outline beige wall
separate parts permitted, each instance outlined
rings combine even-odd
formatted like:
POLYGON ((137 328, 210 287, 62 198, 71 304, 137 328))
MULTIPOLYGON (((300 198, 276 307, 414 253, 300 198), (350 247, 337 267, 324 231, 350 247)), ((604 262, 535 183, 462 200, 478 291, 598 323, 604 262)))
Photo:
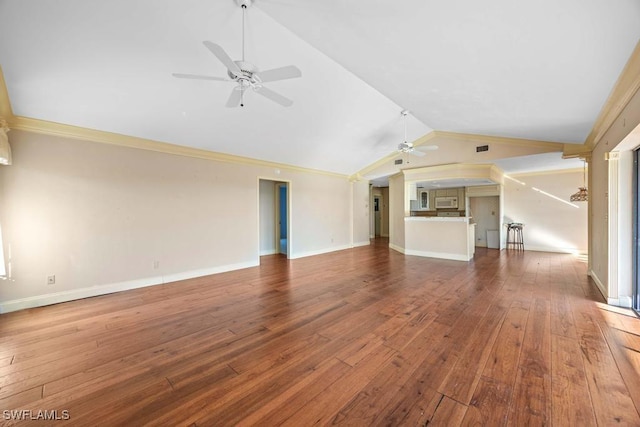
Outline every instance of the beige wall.
POLYGON ((11 280, 0 282, 0 309, 5 311, 209 274, 258 264, 260 248, 259 235, 259 178, 290 181, 291 207, 291 258, 351 247, 351 185, 347 178, 288 170, 277 171, 270 167, 212 161, 17 131, 11 131, 14 160, 13 166, 0 168, 0 214, 5 250, 11 266, 11 280), (47 285, 47 276, 56 274, 56 285, 47 285))
POLYGON ((361 181, 356 181, 352 183, 353 193, 353 246, 360 246, 370 244, 369 238, 370 204, 370 197, 369 182, 365 180, 361 181))
POLYGON ((630 251, 629 236, 632 231, 628 226, 631 206, 625 198, 629 196, 632 185, 632 168, 628 165, 630 152, 640 146, 640 92, 636 91, 611 126, 602 136, 591 154, 589 173, 589 192, 591 208, 590 217, 590 242, 589 273, 610 304, 630 306, 632 291, 630 278, 632 269, 630 251), (615 150, 621 160, 606 161, 605 154, 615 150))
POLYGON ((405 227, 404 220, 405 214, 404 207, 405 185, 404 175, 398 174, 389 178, 389 246, 395 250, 404 251, 405 243, 405 227))
POLYGON ((259 201, 260 217, 259 221, 260 239, 260 255, 266 255, 277 253, 276 242, 276 237, 275 214, 276 208, 275 204, 276 200, 275 195, 275 182, 268 180, 259 180, 259 201))
POLYGON ((569 202, 570 196, 577 191, 579 186, 583 186, 583 170, 572 170, 570 171, 559 171, 550 173, 510 175, 519 182, 505 178, 504 193, 504 223, 519 222, 524 224, 523 234, 526 250, 531 250, 555 252, 579 253, 584 254, 588 252, 588 205, 584 202, 569 202))
MULTIPOLYGON (((590 181, 589 184, 589 191, 591 207, 591 222, 590 226, 591 242, 590 252, 591 266, 591 273, 595 280, 606 286, 608 271, 608 222, 607 218, 608 200, 608 165, 604 158, 604 154, 607 150, 606 144, 599 144, 593 152, 589 166, 590 181)), ((606 297, 606 290, 603 290, 606 297)))
POLYGON ((347 178, 339 178, 316 174, 306 173, 299 173, 291 178, 290 194, 291 202, 291 215, 290 219, 291 235, 289 241, 291 248, 291 258, 308 256, 351 247, 352 236, 351 213, 352 199, 351 184, 347 178))
POLYGON ((385 237, 389 237, 389 211, 390 207, 389 200, 389 187, 381 187, 382 198, 382 202, 383 206, 382 205, 381 226, 381 236, 385 237))

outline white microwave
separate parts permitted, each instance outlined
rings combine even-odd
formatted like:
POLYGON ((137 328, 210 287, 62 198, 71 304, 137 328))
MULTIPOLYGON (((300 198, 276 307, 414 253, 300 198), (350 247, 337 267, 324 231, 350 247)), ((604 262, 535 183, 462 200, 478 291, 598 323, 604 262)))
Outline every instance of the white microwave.
POLYGON ((436 209, 440 209, 453 208, 457 209, 458 207, 458 197, 436 197, 435 200, 435 205, 436 209))

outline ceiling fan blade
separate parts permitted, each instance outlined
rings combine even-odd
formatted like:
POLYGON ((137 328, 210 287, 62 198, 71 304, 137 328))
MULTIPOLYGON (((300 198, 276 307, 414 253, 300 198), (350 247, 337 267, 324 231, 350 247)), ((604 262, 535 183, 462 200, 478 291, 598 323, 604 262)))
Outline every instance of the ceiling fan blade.
POLYGON ((229 97, 225 106, 228 108, 234 108, 239 106, 241 102, 243 93, 243 90, 238 87, 234 87, 229 97))
POLYGON ((430 151, 434 151, 439 149, 440 148, 436 145, 428 145, 426 146, 422 146, 416 147, 416 150, 423 151, 421 152, 430 151))
POLYGON ((220 77, 210 76, 199 75, 189 74, 176 73, 172 73, 172 76, 178 78, 189 79, 204 80, 225 81, 230 81, 230 79, 220 77))
POLYGON ((426 153, 419 151, 415 149, 414 149, 410 151, 409 150, 409 154, 420 157, 426 156, 426 153))
POLYGON ((269 99, 285 107, 290 107, 293 103, 293 101, 263 86, 255 89, 256 92, 269 99))
POLYGON ((282 67, 263 71, 258 73, 258 75, 262 82, 269 82, 287 79, 297 78, 302 76, 301 71, 297 67, 292 65, 282 67))
POLYGON ((222 47, 210 41, 204 41, 203 44, 215 55, 218 60, 224 64, 226 68, 234 74, 238 75, 242 73, 236 63, 232 60, 222 47))

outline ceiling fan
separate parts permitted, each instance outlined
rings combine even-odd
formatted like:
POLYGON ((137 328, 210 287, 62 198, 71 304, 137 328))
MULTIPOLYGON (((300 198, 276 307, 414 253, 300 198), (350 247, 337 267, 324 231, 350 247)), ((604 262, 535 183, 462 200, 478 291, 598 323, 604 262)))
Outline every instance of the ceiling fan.
POLYGON ((397 150, 400 153, 408 153, 417 156, 421 157, 426 155, 425 151, 433 151, 439 148, 437 145, 433 145, 414 147, 414 144, 411 142, 407 142, 407 131, 406 118, 409 113, 408 109, 400 112, 404 119, 404 141, 399 144, 397 150))
POLYGON ((242 9, 242 60, 234 61, 221 46, 210 41, 203 41, 204 46, 227 68, 228 78, 193 74, 172 73, 175 78, 222 81, 231 81, 236 83, 226 103, 226 107, 233 108, 239 106, 244 106, 244 92, 250 88, 255 92, 285 107, 291 106, 293 101, 265 87, 263 83, 301 77, 302 73, 296 66, 292 65, 261 71, 252 63, 245 61, 245 36, 244 32, 245 22, 245 11, 253 2, 253 0, 234 0, 242 9))

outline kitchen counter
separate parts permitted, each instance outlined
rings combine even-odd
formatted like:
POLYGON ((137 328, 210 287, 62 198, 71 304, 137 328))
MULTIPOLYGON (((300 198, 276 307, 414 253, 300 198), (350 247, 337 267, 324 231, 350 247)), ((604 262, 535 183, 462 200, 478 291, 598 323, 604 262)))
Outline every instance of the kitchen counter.
POLYGON ((455 217, 433 216, 413 216, 409 217, 405 217, 405 221, 428 221, 457 222, 464 222, 469 223, 471 217, 455 217))
POLYGON ((471 222, 472 217, 421 217, 412 216, 404 218, 405 224, 405 241, 404 254, 455 260, 468 261, 473 258, 475 251, 475 223, 471 222))

